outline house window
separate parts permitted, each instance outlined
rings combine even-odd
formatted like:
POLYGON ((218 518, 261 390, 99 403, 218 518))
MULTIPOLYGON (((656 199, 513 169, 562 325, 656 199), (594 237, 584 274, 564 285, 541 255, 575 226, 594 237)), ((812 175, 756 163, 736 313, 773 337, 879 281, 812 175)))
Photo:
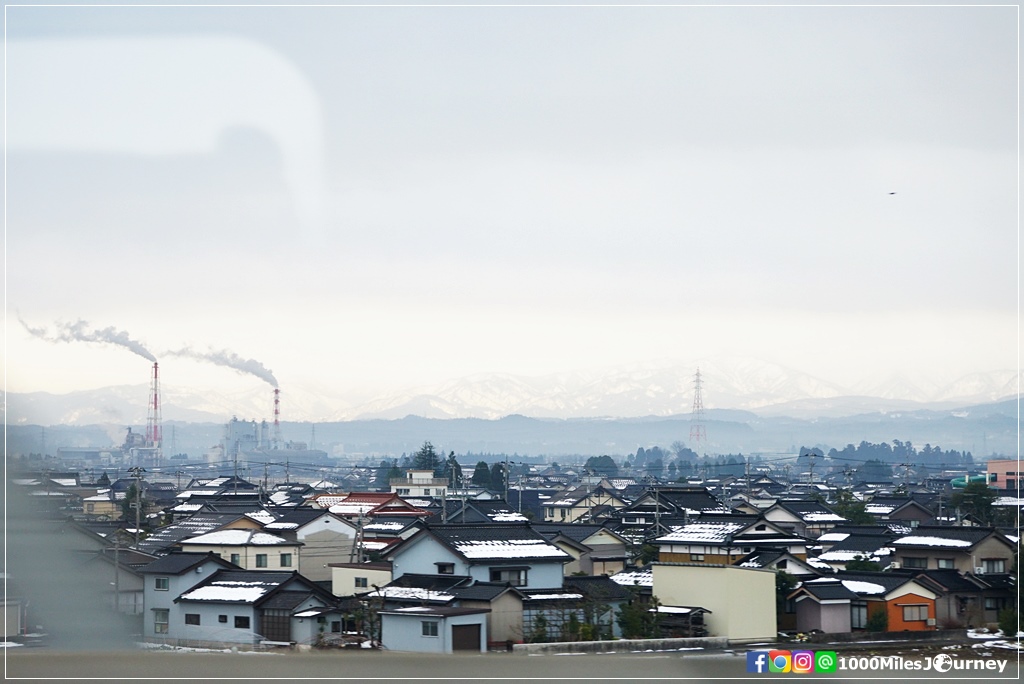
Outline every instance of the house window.
POLYGON ((332 633, 341 633, 341 621, 332 621, 330 624, 332 633))
POLYGON ((547 515, 547 517, 554 517, 554 509, 552 508, 548 508, 546 509, 547 515))
POLYGON ((228 617, 229 616, 221 614, 223 615, 218 615, 218 622, 221 623, 227 623, 228 621, 228 617))
POLYGON ((292 567, 292 553, 280 553, 280 567, 292 567))
POLYGON ((937 569, 955 569, 954 559, 950 558, 938 558, 936 562, 937 562, 937 569))
POLYGON ((1001 559, 983 559, 982 562, 983 572, 987 574, 990 573, 1005 573, 1005 560, 1000 558, 1001 559))
POLYGON ((154 632, 157 634, 164 634, 168 633, 169 610, 165 609, 156 609, 154 612, 154 632))
POLYGON ((250 625, 250 620, 249 616, 234 616, 234 627, 237 629, 249 629, 250 625))
POLYGON ((987 611, 998 611, 1002 609, 1005 600, 999 598, 993 597, 986 597, 984 601, 984 609, 987 611))
POLYGON ((454 563, 437 563, 437 568, 438 574, 454 574, 454 563))
POLYGON ((368 577, 355 577, 355 588, 368 588, 368 577))
POLYGON ((255 558, 256 568, 264 568, 268 567, 268 558, 267 554, 256 554, 255 558))
POLYGON ((422 636, 431 637, 436 637, 439 635, 439 631, 438 627, 439 625, 438 621, 422 621, 421 624, 422 636))
POLYGON ((864 629, 867 621, 867 606, 866 602, 851 602, 851 628, 856 629, 864 629))
POLYGON ((788 561, 784 559, 785 560, 781 560, 776 563, 776 568, 781 570, 785 570, 787 568, 788 562, 788 561))
POLYGON ((928 618, 928 605, 908 605, 903 607, 903 621, 926 621, 928 618))
POLYGON ((240 554, 236 553, 232 553, 231 555, 230 553, 230 561, 231 563, 236 565, 240 565, 240 554))
POLYGON ((408 495, 410 494, 410 489, 408 488, 399 488, 395 491, 399 496, 408 495))
POLYGON ((430 496, 430 491, 432 491, 428 488, 424 488, 423 493, 424 496, 430 496))
POLYGON ((691 553, 690 558, 691 562, 705 562, 705 556, 702 552, 701 554, 691 553))
POLYGON ((155 577, 155 590, 160 591, 167 591, 169 588, 169 577, 155 577))
POLYGON ((514 586, 526 586, 527 583, 526 578, 527 574, 526 569, 520 568, 492 568, 490 571, 490 582, 506 582, 514 586))
POLYGON ((903 560, 903 566, 907 568, 920 569, 927 569, 927 558, 921 557, 905 557, 903 560))
POLYGON ((190 625, 200 625, 200 614, 185 614, 185 624, 190 625))

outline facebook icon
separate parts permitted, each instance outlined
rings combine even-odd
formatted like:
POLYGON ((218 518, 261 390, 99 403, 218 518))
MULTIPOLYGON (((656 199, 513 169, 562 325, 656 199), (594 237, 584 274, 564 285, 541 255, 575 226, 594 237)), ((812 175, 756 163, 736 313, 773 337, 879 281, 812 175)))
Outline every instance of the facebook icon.
POLYGON ((746 653, 747 661, 746 671, 749 673, 764 673, 768 671, 768 651, 754 651, 746 653))

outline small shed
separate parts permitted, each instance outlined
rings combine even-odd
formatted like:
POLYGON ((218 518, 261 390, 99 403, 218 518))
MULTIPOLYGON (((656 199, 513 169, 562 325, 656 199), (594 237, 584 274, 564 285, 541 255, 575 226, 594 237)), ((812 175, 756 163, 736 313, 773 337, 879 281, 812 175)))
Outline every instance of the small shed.
POLYGON ((381 640, 384 648, 396 651, 435 653, 473 652, 486 653, 488 638, 486 618, 491 609, 478 608, 413 607, 380 612, 381 622, 381 640))

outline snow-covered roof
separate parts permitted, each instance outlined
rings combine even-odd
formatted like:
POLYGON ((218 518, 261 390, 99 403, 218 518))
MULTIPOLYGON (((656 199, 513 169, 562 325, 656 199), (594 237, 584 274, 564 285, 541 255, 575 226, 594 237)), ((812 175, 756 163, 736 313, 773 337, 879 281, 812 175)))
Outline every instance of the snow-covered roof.
POLYGON ((583 598, 583 595, 578 593, 559 593, 555 594, 531 594, 526 598, 529 600, 578 600, 583 598))
POLYGON ((295 522, 289 522, 276 521, 266 524, 264 529, 271 530, 293 530, 298 528, 299 524, 295 522))
POLYGON ((321 611, 319 610, 307 610, 302 612, 294 614, 293 617, 305 618, 306 617, 313 617, 319 615, 321 611))
POLYGON ((834 513, 825 513, 813 512, 811 513, 807 513, 802 515, 803 520, 807 522, 845 522, 846 518, 834 513))
POLYGON ((276 519, 270 512, 261 509, 257 511, 253 511, 245 514, 247 517, 260 523, 266 525, 275 521, 276 519))
POLYGON ((528 521, 529 519, 520 513, 513 511, 507 511, 503 512, 500 512, 487 516, 495 522, 519 522, 528 521))
POLYGON ((51 478, 51 481, 55 483, 60 486, 68 487, 72 487, 77 485, 76 479, 71 478, 51 478))
POLYGON ((857 557, 869 560, 877 560, 878 556, 890 555, 891 551, 890 549, 883 547, 871 552, 860 550, 835 550, 824 553, 818 556, 819 561, 830 562, 843 563, 855 560, 857 557))
POLYGON ((209 601, 254 602, 278 586, 277 582, 263 581, 235 581, 223 580, 199 587, 183 594, 180 599, 186 600, 209 601))
POLYGON ((367 513, 377 507, 379 504, 378 502, 370 503, 349 502, 347 503, 340 503, 329 506, 329 511, 337 515, 345 516, 362 515, 367 513))
POLYGON ((650 567, 642 570, 633 570, 620 572, 611 576, 611 579, 617 583, 624 586, 653 586, 653 576, 650 567))
POLYGON ((544 539, 506 539, 504 540, 456 540, 452 542, 456 549, 468 559, 499 558, 564 558, 568 555, 556 546, 552 545, 544 539))
MULTIPOLYGON (((859 594, 869 594, 873 595, 887 593, 884 586, 870 582, 855 580, 848 580, 842 579, 840 581, 844 587, 853 592, 859 594)), ((806 582, 809 584, 821 583, 825 582, 832 583, 836 581, 834 578, 820 578, 806 582)))
POLYGON ((933 546, 938 547, 954 547, 958 548, 969 547, 973 544, 969 541, 958 539, 953 539, 931 536, 909 535, 890 542, 895 545, 933 546))
POLYGON ((371 593, 371 596, 380 597, 399 600, 404 599, 411 600, 434 601, 448 602, 456 598, 452 594, 441 591, 436 591, 415 587, 386 586, 381 588, 376 591, 371 593))
POLYGON ((655 608, 649 609, 649 612, 653 612, 671 614, 688 614, 692 612, 692 608, 677 606, 670 606, 660 605, 655 608))
POLYGON ((865 512, 869 514, 878 515, 885 515, 893 512, 898 506, 891 504, 873 504, 869 503, 865 505, 865 512))
POLYGON ((293 543, 275 535, 251 530, 234 529, 215 531, 189 539, 181 540, 181 544, 210 545, 246 545, 265 546, 287 544, 293 543))
POLYGON ((408 524, 407 522, 391 521, 379 521, 369 523, 363 526, 364 531, 375 531, 398 530, 404 529, 408 524))
POLYGON ((672 532, 655 540, 662 543, 690 543, 713 542, 725 542, 728 535, 732 534, 744 528, 746 525, 742 523, 692 523, 687 525, 674 528, 672 532))
POLYGON ((828 532, 817 537, 817 542, 839 542, 844 540, 850 536, 850 533, 832 532, 828 532))

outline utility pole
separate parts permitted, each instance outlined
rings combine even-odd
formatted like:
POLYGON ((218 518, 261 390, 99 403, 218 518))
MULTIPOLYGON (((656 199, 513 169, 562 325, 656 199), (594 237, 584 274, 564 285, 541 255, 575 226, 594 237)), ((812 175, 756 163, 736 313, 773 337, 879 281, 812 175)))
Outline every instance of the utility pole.
POLYGON ((114 604, 115 612, 119 611, 120 604, 119 573, 119 561, 120 539, 119 529, 114 529, 114 604))
POLYGON ((141 520, 142 498, 141 484, 145 470, 140 466, 134 466, 129 469, 136 481, 136 500, 131 506, 136 509, 135 534, 134 532, 135 546, 137 549, 139 542, 141 520))

